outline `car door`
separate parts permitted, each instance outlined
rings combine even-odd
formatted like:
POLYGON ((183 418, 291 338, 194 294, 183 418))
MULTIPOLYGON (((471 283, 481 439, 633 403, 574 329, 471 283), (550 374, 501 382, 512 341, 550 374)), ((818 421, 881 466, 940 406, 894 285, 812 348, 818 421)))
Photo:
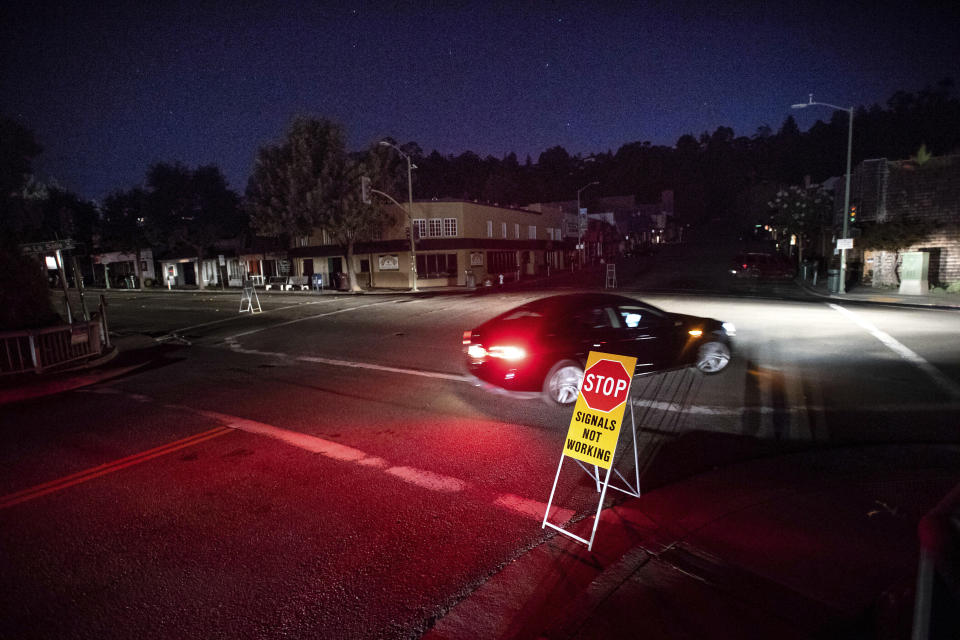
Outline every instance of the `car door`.
POLYGON ((619 324, 614 310, 609 305, 593 304, 574 310, 569 316, 570 327, 577 345, 577 355, 585 361, 588 351, 599 351, 627 355, 623 350, 624 334, 619 328, 619 324))
POLYGON ((670 317, 658 310, 642 304, 621 304, 616 306, 614 314, 620 329, 621 354, 637 357, 636 373, 640 373, 659 370, 672 366, 675 356, 675 327, 670 317))

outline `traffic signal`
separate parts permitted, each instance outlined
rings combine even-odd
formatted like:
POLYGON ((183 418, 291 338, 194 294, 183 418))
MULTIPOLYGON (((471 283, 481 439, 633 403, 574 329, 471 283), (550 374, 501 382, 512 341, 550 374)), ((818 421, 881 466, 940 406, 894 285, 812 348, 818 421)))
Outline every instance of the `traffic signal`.
POLYGON ((361 176, 361 199, 364 204, 371 204, 371 179, 366 176, 361 176))
POLYGON ((851 205, 850 207, 849 218, 850 223, 852 223, 856 222, 857 210, 857 209, 856 205, 851 205))

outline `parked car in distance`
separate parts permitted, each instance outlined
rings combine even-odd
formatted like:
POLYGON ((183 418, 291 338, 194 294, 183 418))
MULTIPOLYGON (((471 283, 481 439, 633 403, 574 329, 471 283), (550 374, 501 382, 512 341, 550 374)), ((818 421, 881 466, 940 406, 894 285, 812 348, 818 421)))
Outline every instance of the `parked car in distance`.
POLYGON ((771 280, 782 280, 793 279, 796 274, 796 268, 789 259, 778 253, 754 252, 744 252, 737 255, 731 264, 730 271, 731 275, 738 279, 771 280))
POLYGON ((726 368, 731 358, 731 339, 735 334, 735 326, 715 319, 672 313, 625 296, 601 293, 554 295, 538 299, 510 310, 464 333, 462 339, 467 369, 479 385, 491 390, 527 397, 539 396, 551 404, 566 405, 575 402, 589 351, 597 351, 637 357, 636 375, 694 365, 703 374, 718 373, 726 368))

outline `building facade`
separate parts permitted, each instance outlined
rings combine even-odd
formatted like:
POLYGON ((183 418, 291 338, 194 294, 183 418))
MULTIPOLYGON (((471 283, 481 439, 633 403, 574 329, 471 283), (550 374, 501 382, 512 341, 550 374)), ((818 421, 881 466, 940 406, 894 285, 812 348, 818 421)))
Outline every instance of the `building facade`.
MULTIPOLYGON (((898 284, 899 254, 905 251, 922 251, 930 253, 930 285, 951 284, 960 281, 960 155, 933 158, 922 164, 912 160, 892 161, 877 159, 862 161, 851 174, 850 205, 857 209, 853 228, 893 221, 924 221, 933 226, 934 231, 922 241, 909 247, 902 247, 900 252, 861 250, 855 237, 853 259, 858 262, 861 279, 875 286, 892 286, 898 284)), ((844 180, 836 180, 834 228, 842 227, 844 180)))
MULTIPOLYGON (((406 289, 412 287, 414 263, 418 288, 461 286, 490 280, 494 282, 528 278, 566 267, 573 247, 563 236, 563 215, 558 212, 538 212, 527 209, 502 207, 460 200, 414 201, 409 220, 405 209, 390 204, 388 209, 394 222, 382 231, 378 239, 355 244, 353 260, 360 286, 366 288, 406 289), (415 246, 411 252, 411 233, 415 246)), ((311 276, 320 274, 326 286, 342 287, 346 271, 346 257, 342 246, 335 243, 319 228, 309 236, 295 238, 289 251, 294 275, 311 276)))

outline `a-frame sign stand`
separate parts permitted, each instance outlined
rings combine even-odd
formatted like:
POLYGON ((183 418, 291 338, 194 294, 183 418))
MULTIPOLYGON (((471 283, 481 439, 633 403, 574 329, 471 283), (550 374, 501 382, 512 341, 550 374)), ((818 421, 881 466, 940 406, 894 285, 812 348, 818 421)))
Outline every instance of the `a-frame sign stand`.
POLYGON ((245 280, 243 284, 243 288, 239 311, 240 313, 249 312, 252 314, 261 312, 262 311, 259 299, 256 290, 253 285, 252 281, 245 280))
POLYGON ((637 359, 613 354, 590 352, 574 411, 543 520, 542 528, 549 527, 586 545, 591 551, 607 490, 611 488, 634 497, 640 497, 639 471, 634 408, 630 402, 631 429, 636 484, 631 484, 619 470, 614 470, 625 486, 610 485, 625 405, 629 402, 631 383, 637 359), (586 539, 548 521, 550 511, 565 457, 570 457, 593 479, 600 496, 590 537, 586 539), (601 482, 601 467, 607 470, 601 482), (592 466, 592 472, 586 465, 592 466))

